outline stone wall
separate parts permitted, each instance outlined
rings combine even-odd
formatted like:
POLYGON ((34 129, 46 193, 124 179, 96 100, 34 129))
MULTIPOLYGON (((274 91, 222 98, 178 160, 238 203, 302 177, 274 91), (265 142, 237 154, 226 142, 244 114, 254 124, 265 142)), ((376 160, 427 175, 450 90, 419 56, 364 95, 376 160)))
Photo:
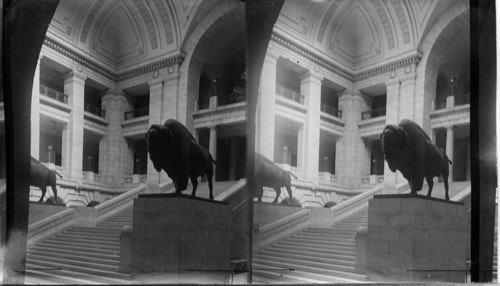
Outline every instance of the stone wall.
POLYGON ((54 214, 66 209, 66 206, 60 205, 54 205, 42 203, 34 202, 30 202, 29 207, 29 220, 28 224, 32 224, 33 223, 41 220, 54 214))
POLYGON ((174 194, 149 194, 140 196, 134 202, 132 240, 132 272, 176 272, 190 270, 229 270, 230 264, 230 237, 229 233, 230 221, 230 210, 227 204, 196 198, 184 195, 178 196, 174 194))
POLYGON ((277 221, 277 220, 297 212, 303 210, 303 208, 299 207, 284 205, 275 204, 267 203, 262 203, 254 202, 254 223, 258 223, 260 227, 264 226, 270 223, 277 221))
POLYGON ((463 204, 422 196, 400 195, 378 195, 369 201, 367 261, 367 275, 372 276, 379 276, 402 281, 436 281, 461 282, 465 281, 467 238, 467 209, 463 204))

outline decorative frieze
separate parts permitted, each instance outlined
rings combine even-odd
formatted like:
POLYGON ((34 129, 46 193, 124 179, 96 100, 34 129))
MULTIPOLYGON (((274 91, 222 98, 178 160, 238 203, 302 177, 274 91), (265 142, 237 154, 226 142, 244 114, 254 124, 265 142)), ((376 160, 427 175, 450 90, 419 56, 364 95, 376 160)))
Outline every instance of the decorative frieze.
POLYGON ((149 72, 153 72, 166 67, 174 65, 180 65, 184 59, 184 54, 177 55, 167 59, 156 62, 128 71, 119 74, 104 67, 96 62, 91 60, 84 56, 63 46, 54 39, 52 39, 47 35, 44 41, 44 45, 53 50, 67 57, 83 67, 87 68, 105 77, 114 81, 119 81, 141 75, 149 72))
POLYGON ((318 65, 352 82, 358 81, 367 78, 372 77, 389 72, 394 71, 394 78, 396 75, 395 69, 410 66, 409 71, 405 69, 405 74, 414 74, 414 68, 411 66, 418 65, 422 57, 421 53, 404 58, 369 70, 357 73, 352 73, 341 68, 324 58, 304 48, 297 45, 297 44, 274 32, 271 39, 274 42, 318 65))
POLYGON ((292 51, 318 65, 346 79, 353 82, 354 77, 352 73, 338 67, 322 57, 313 53, 309 51, 304 48, 300 47, 291 41, 276 33, 273 33, 271 39, 271 40, 284 47, 292 51))
POLYGON ((153 51, 154 50, 158 48, 158 41, 155 30, 153 21, 151 17, 146 8, 145 4, 141 1, 133 1, 139 10, 140 13, 143 19, 146 24, 147 29, 151 43, 151 47, 153 51))
POLYGON ((163 1, 159 0, 153 0, 153 1, 157 8, 160 14, 161 20, 163 24, 167 42, 167 44, 172 44, 173 42, 173 34, 169 15, 163 1))
POLYGON ((388 48, 392 50, 395 46, 394 36, 393 33, 389 18, 380 1, 378 0, 370 0, 373 5, 375 8, 382 22, 384 28, 388 43, 388 48))

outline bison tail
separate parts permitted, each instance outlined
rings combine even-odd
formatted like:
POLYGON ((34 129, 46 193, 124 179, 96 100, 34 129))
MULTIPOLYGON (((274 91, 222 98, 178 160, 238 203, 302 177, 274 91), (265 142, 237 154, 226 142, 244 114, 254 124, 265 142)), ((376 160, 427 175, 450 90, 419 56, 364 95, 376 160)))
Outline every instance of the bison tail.
POLYGON ((298 177, 297 177, 292 173, 289 171, 286 172, 289 173, 293 178, 298 179, 298 177))
POLYGON ((447 158, 448 161, 450 165, 452 165, 452 161, 451 160, 447 158))
POLYGON ((63 178, 63 176, 56 171, 54 170, 52 170, 53 172, 61 178, 63 178))

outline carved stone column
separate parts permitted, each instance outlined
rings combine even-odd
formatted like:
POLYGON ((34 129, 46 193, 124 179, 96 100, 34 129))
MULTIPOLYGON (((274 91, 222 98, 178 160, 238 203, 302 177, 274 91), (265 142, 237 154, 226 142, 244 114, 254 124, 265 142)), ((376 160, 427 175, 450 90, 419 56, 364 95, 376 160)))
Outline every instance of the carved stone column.
POLYGON ((64 127, 62 137, 63 137, 62 150, 62 164, 66 171, 66 175, 71 179, 76 180, 81 180, 82 178, 83 151, 84 111, 84 92, 86 76, 76 73, 73 71, 64 76, 64 93, 68 95, 68 105, 72 108, 69 121, 69 124, 64 127))
POLYGON ((358 124, 361 119, 361 113, 370 109, 369 108, 368 100, 358 92, 354 91, 346 91, 339 99, 339 107, 342 111, 343 118, 345 124, 342 136, 337 140, 336 147, 335 166, 336 170, 336 174, 341 183, 346 184, 360 184, 362 176, 368 176, 370 171, 370 150, 364 140, 360 137, 358 124))
POLYGON ((312 72, 306 72, 300 76, 301 78, 301 94, 304 95, 304 104, 307 108, 306 118, 303 127, 299 130, 298 139, 298 166, 303 178, 314 181, 318 179, 319 154, 320 140, 320 117, 321 95, 321 82, 323 77, 312 72))
POLYGON ((41 58, 38 58, 33 81, 33 87, 31 109, 31 142, 30 140, 31 148, 31 154, 35 159, 40 160, 39 156, 40 148, 40 87, 40 64, 41 58))
POLYGON ((107 134, 102 138, 99 144, 99 169, 102 181, 110 185, 120 185, 124 183, 125 175, 132 175, 133 171, 133 154, 128 145, 127 141, 124 137, 121 125, 124 120, 124 112, 130 109, 131 104, 122 91, 116 90, 108 90, 102 98, 102 109, 106 111, 106 118, 109 123, 107 130, 107 134))
MULTIPOLYGON (((216 162, 217 160, 217 126, 211 126, 210 128, 209 147, 209 151, 216 162)), ((216 165, 214 165, 214 172, 213 181, 216 181, 216 165)))
POLYGON ((260 85, 260 93, 257 104, 257 116, 256 149, 257 151, 272 161, 274 161, 275 129, 275 108, 276 86, 276 78, 277 56, 269 54, 266 54, 262 70, 260 85))
MULTIPOLYGON (((453 163, 454 157, 453 159, 454 151, 454 132, 452 124, 451 126, 446 126, 446 156, 447 154, 449 161, 450 159, 453 163)), ((449 182, 453 182, 453 166, 455 165, 451 164, 449 170, 449 182)))

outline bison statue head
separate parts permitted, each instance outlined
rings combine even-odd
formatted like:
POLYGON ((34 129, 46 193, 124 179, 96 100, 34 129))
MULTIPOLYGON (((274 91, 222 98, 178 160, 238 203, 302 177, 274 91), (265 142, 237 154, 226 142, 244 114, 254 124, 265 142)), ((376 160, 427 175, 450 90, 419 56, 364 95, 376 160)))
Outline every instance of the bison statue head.
POLYGON ((408 148, 409 144, 407 132, 402 128, 398 126, 394 125, 387 125, 384 129, 380 137, 382 148, 383 153, 391 171, 394 172, 396 171, 399 161, 403 159, 408 152, 408 148))
POLYGON ((153 124, 149 129, 145 136, 147 146, 147 150, 149 154, 151 160, 156 171, 160 172, 163 166, 163 162, 168 158, 172 158, 174 151, 174 137, 169 129, 159 125, 153 124))

